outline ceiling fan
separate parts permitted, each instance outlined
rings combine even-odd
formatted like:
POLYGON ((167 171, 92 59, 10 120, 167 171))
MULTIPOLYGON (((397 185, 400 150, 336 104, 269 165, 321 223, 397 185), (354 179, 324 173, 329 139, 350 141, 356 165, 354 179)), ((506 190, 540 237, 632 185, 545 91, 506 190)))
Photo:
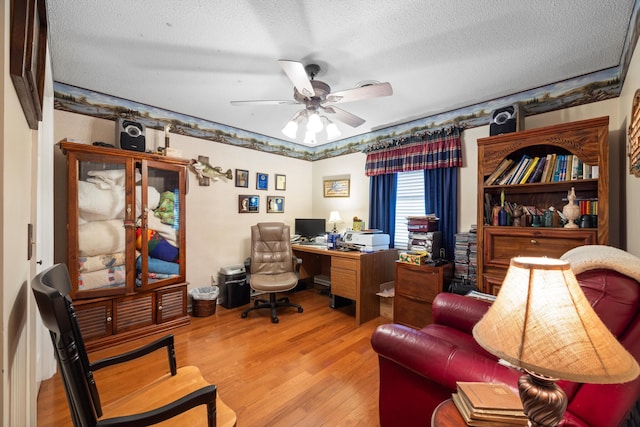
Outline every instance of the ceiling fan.
POLYGON ((329 140, 341 135, 331 119, 337 120, 356 128, 364 123, 364 119, 332 104, 349 102, 372 98, 392 95, 393 91, 389 82, 381 83, 375 82, 365 83, 355 88, 333 92, 328 84, 314 79, 322 69, 316 64, 304 65, 300 62, 288 60, 278 60, 280 65, 294 86, 293 100, 265 100, 231 101, 231 105, 281 105, 302 104, 306 107, 294 115, 282 131, 288 137, 295 139, 298 125, 303 119, 307 118, 307 131, 304 142, 315 143, 315 133, 319 132, 324 126, 323 117, 327 123, 327 134, 329 140))

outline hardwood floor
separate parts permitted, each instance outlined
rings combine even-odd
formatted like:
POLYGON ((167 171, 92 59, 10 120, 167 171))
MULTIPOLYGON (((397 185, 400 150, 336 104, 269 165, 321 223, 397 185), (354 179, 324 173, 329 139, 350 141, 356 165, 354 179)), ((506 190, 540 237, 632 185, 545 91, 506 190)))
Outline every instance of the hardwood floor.
MULTIPOLYGON (((328 297, 311 288, 289 294, 291 300, 302 305, 305 311, 301 314, 292 308, 279 309, 280 324, 271 324, 268 310, 252 311, 246 319, 240 319, 241 308, 225 309, 218 305, 215 315, 192 319, 191 325, 174 330, 178 366, 197 365, 207 380, 217 385, 219 397, 237 413, 239 427, 260 426, 379 426, 377 401, 379 385, 377 356, 370 346, 370 337, 376 326, 390 321, 381 317, 356 327, 353 306, 333 310, 328 305, 328 297)), ((118 367, 110 367, 96 373, 96 380, 104 403, 111 401, 119 394, 141 382, 144 377, 151 378, 159 372, 166 372, 166 352, 156 354, 118 367)), ((60 376, 56 375, 42 383, 38 398, 38 427, 72 425, 60 376)), ((126 351, 158 337, 152 337, 90 353, 90 361, 126 351)))

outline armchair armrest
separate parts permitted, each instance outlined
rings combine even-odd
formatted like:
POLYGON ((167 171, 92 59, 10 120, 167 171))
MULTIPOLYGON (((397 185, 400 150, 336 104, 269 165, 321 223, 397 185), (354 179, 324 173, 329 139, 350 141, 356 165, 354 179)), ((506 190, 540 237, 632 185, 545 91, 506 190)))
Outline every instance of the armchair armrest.
POLYGON ((433 323, 448 326, 468 334, 472 334, 472 330, 475 325, 489 309, 491 303, 489 302, 470 297, 449 293, 440 293, 434 299, 432 307, 433 323))
POLYGON ((118 355, 98 360, 89 364, 92 370, 96 371, 105 367, 133 360, 153 352, 159 349, 166 347, 168 355, 168 360, 170 371, 172 376, 176 375, 177 370, 173 335, 167 335, 153 342, 128 352, 118 355))
POLYGON ((294 255, 292 255, 292 260, 294 264, 294 269, 297 277, 299 278, 299 274, 301 269, 302 259, 297 257, 294 255))
POLYGON ((210 385, 199 389, 187 395, 168 404, 150 411, 138 414, 111 418, 98 421, 97 427, 105 427, 126 426, 133 427, 153 425, 169 419, 181 414, 186 411, 200 405, 207 405, 208 426, 214 426, 216 419, 216 397, 217 391, 215 385, 210 385))
POLYGON ((517 370, 498 364, 497 359, 488 353, 474 350, 473 347, 457 345, 454 340, 448 341, 426 331, 430 328, 438 325, 431 325, 422 330, 416 330, 399 324, 386 324, 378 327, 374 332, 371 340, 373 349, 377 352, 379 356, 418 375, 431 384, 433 388, 439 388, 449 393, 456 390, 456 381, 483 381, 494 380, 517 386, 517 380, 521 374, 517 370))

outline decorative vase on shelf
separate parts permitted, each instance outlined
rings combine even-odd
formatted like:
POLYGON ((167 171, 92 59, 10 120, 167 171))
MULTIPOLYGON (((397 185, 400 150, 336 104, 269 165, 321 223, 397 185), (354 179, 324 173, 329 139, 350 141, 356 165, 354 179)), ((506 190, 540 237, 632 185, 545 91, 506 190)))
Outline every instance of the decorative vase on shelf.
POLYGON ((578 226, 575 222, 580 216, 580 208, 576 201, 576 197, 574 187, 572 187, 568 194, 568 203, 563 208, 563 214, 567 219, 568 221, 564 228, 578 228, 578 226))
POLYGON ((501 195, 501 205, 500 209, 498 213, 498 225, 503 226, 509 225, 508 224, 509 220, 508 218, 508 214, 504 206, 505 202, 505 195, 504 190, 502 190, 501 195))

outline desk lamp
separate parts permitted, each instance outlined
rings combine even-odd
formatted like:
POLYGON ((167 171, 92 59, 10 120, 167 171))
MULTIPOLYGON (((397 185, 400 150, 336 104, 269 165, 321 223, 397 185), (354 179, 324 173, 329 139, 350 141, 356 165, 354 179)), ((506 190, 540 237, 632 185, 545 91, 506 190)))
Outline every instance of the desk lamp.
POLYGON ((473 336, 480 345, 491 353, 524 371, 518 382, 519 394, 531 426, 557 426, 563 416, 567 406, 567 395, 555 382, 560 379, 584 383, 622 383, 636 379, 640 369, 637 362, 614 337, 593 310, 581 289, 568 262, 549 258, 524 257, 512 259, 504 281, 495 301, 484 316, 473 329, 473 336))
POLYGON ((341 219, 340 215, 338 211, 331 211, 330 214, 329 223, 333 223, 333 227, 332 231, 333 233, 337 233, 338 232, 337 227, 337 223, 341 221, 341 219))

